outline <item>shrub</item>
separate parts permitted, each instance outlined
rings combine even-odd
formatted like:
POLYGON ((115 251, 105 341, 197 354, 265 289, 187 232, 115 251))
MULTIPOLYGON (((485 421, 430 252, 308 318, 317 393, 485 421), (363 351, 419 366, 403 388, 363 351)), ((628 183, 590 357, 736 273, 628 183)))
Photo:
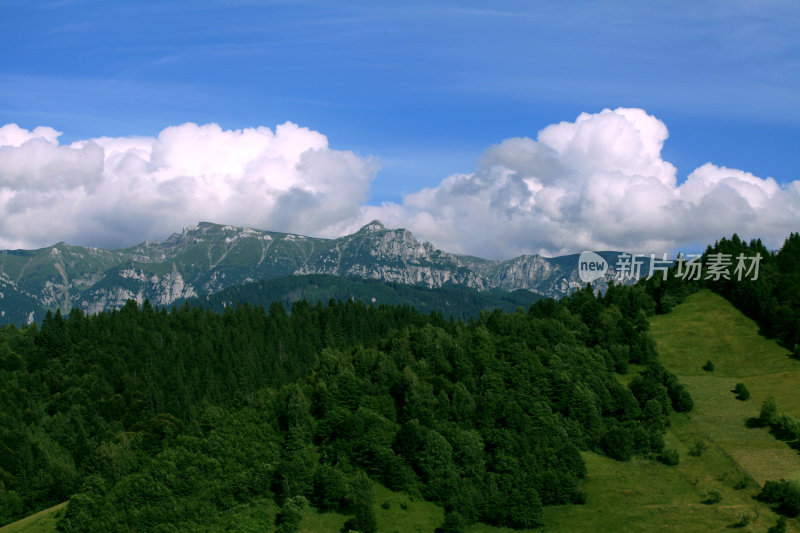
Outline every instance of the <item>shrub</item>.
POLYGON ((773 397, 768 397, 762 404, 759 416, 759 420, 762 424, 766 426, 770 426, 776 422, 777 416, 777 406, 773 397))
POLYGON ((702 440, 698 440, 695 444, 689 451, 689 455, 697 457, 701 456, 707 448, 707 443, 702 440))
POLYGON ((276 531, 280 533, 292 533, 298 531, 299 524, 302 517, 303 511, 307 505, 307 501, 305 497, 299 495, 287 499, 276 517, 275 522, 277 527, 276 531))
POLYGON ((734 393, 736 393, 738 399, 744 401, 750 399, 750 393, 744 383, 738 382, 734 389, 734 393))
POLYGON ((751 517, 749 513, 745 512, 739 514, 739 521, 736 525, 737 527, 742 528, 746 527, 750 524, 751 520, 751 517))
POLYGON ((767 481, 757 497, 758 499, 767 503, 777 504, 777 512, 784 515, 791 517, 797 516, 800 512, 800 486, 795 482, 786 481, 782 479, 781 481, 767 481))
POLYGON ((702 503, 707 505, 711 505, 721 502, 722 498, 721 494, 715 490, 711 490, 707 495, 706 499, 702 503))
POLYGON ((608 456, 614 459, 622 461, 626 461, 630 460, 634 453, 634 445, 631 433, 628 429, 621 425, 615 425, 610 429, 602 439, 602 443, 605 451, 608 456))
POLYGON ((666 448, 657 456, 657 460, 664 464, 669 466, 673 466, 679 464, 679 455, 677 451, 670 448, 666 448))
POLYGON ((766 533, 785 533, 787 526, 787 520, 785 516, 780 516, 776 524, 768 529, 766 533))
POLYGON ((797 419, 787 414, 783 414, 778 417, 773 426, 774 433, 779 438, 783 440, 792 440, 800 438, 800 420, 797 419))
POLYGON ((443 525, 439 527, 434 531, 437 533, 459 533, 463 532, 466 525, 465 520, 456 512, 450 512, 446 513, 443 525))
POLYGON ((703 365, 702 369, 708 372, 714 371, 714 365, 710 360, 708 361, 707 361, 705 365, 703 365))
POLYGON ((693 408, 693 400, 689 393, 683 385, 679 385, 674 388, 675 394, 674 393, 673 408, 678 412, 690 412, 693 408))

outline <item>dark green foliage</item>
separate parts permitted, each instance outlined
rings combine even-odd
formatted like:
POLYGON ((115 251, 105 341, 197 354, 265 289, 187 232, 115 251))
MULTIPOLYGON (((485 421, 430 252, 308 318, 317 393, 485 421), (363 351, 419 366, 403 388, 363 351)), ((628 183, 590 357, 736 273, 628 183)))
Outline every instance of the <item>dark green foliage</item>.
POLYGON ((455 512, 450 512, 445 514, 445 519, 443 525, 439 527, 435 530, 435 533, 463 533, 467 523, 459 513, 455 512))
POLYGON ((720 492, 715 490, 711 490, 706 496, 702 503, 708 505, 712 505, 718 503, 723 499, 720 492))
POLYGON ((737 395, 737 399, 744 401, 748 400, 750 397, 750 393, 744 383, 739 382, 735 386, 733 392, 737 395))
POLYGON ((697 457, 701 456, 706 450, 708 446, 706 442, 702 440, 697 440, 689 451, 688 454, 697 457))
POLYGON ((286 500, 277 515, 275 522, 277 533, 293 533, 298 531, 299 524, 302 517, 303 511, 307 503, 306 499, 302 496, 295 496, 286 500))
POLYGON ((656 400, 664 412, 668 412, 670 407, 679 412, 689 412, 693 407, 693 401, 684 386, 680 384, 676 376, 658 364, 649 364, 643 373, 630 382, 629 387, 641 405, 645 406, 649 400, 656 400))
POLYGON ((13 521, 14 517, 19 516, 23 508, 23 502, 20 496, 14 491, 9 491, 5 489, 2 481, 0 481, 0 523, 7 523, 13 521))
POLYGON ((791 481, 782 480, 778 481, 766 481, 758 496, 758 500, 771 504, 775 504, 777 512, 789 517, 794 517, 800 514, 800 486, 797 482, 791 481))
POLYGON ((702 367, 702 369, 705 371, 710 372, 714 371, 714 364, 709 359, 702 367))
POLYGON ((783 440, 795 440, 800 438, 800 420, 788 414, 780 414, 772 425, 772 429, 775 436, 783 440))
POLYGON ((326 464, 322 464, 315 470, 313 481, 313 488, 312 503, 321 511, 331 511, 343 509, 345 508, 350 490, 349 484, 346 475, 337 468, 326 464))
POLYGON ((784 516, 779 516, 779 517, 775 525, 771 526, 767 531, 767 533, 785 533, 787 529, 787 518, 784 516))
MULTIPOLYGON (((655 313, 664 314, 669 312, 677 305, 684 301, 687 296, 703 287, 702 281, 697 281, 685 279, 678 276, 678 271, 679 267, 677 264, 669 269, 667 280, 664 280, 662 276, 654 276, 648 280, 641 280, 637 285, 642 287, 651 298, 655 304, 655 313)), ((685 267, 681 267, 685 272, 685 267)))
POLYGON ((694 405, 693 401, 687 389, 682 385, 678 384, 674 389, 669 390, 674 393, 671 395, 673 407, 677 412, 687 412, 691 411, 694 405))
POLYGON ((769 397, 763 402, 758 418, 754 420, 757 425, 766 426, 770 428, 770 432, 777 438, 783 440, 795 440, 800 439, 800 420, 792 416, 785 413, 778 415, 778 408, 774 398, 769 397))
POLYGON ((609 429, 603 439, 603 448, 607 455, 617 460, 626 461, 632 457, 635 451, 633 437, 629 429, 621 425, 616 425, 609 429))
POLYGON ((740 528, 744 528, 748 526, 751 522, 751 517, 750 513, 746 512, 741 512, 739 515, 739 521, 737 522, 735 527, 740 528))
POLYGON ((352 490, 350 497, 350 508, 355 517, 347 521, 343 529, 345 531, 354 530, 363 533, 377 533, 377 521, 374 509, 374 497, 371 480, 362 472, 359 472, 351 482, 352 490))
POLYGON ((676 450, 669 448, 665 448, 661 453, 657 455, 657 459, 664 464, 670 466, 674 466, 679 464, 680 460, 679 454, 676 450))
POLYGON ((676 377, 659 365, 645 319, 654 309, 653 301, 641 287, 615 287, 602 299, 585 290, 558 303, 548 299, 511 313, 484 311, 468 324, 421 313, 409 307, 367 306, 359 302, 294 303, 289 311, 278 302, 265 309, 244 305, 216 314, 186 304, 169 312, 130 303, 119 311, 90 316, 79 312, 50 314, 39 328, 0 327, 0 515, 6 522, 46 506, 71 499, 59 527, 63 531, 108 530, 195 529, 226 510, 267 495, 282 507, 275 527, 287 532, 296 528, 305 500, 321 511, 333 510, 353 515, 348 527, 364 532, 376 530, 371 479, 442 504, 446 509, 451 532, 476 521, 521 529, 542 526, 542 506, 584 501, 577 485, 587 472, 580 451, 589 450, 622 460, 660 455, 671 409, 690 410, 692 401, 676 377), (645 370, 624 388, 612 373, 632 362, 645 363, 645 370))
POLYGON ((777 420, 778 413, 777 409, 777 405, 773 397, 768 397, 762 404, 758 419, 763 426, 772 426, 777 420))

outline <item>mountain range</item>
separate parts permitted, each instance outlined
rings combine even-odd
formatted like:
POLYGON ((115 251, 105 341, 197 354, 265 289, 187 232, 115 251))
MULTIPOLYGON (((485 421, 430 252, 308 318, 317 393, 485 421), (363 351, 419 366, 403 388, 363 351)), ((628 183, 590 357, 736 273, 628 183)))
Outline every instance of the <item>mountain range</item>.
MULTIPOLYGON (((188 299, 205 297, 230 287, 287 276, 320 274, 374 280, 434 289, 453 285, 481 291, 525 289, 541 296, 560 297, 584 286, 578 275, 578 254, 549 258, 538 255, 524 255, 508 260, 491 260, 445 252, 428 242, 419 242, 409 230, 388 228, 374 220, 353 234, 333 239, 326 239, 204 222, 186 228, 163 241, 146 242, 124 249, 111 250, 70 245, 62 242, 39 250, 0 250, 0 323, 21 323, 38 321, 49 308, 66 312, 75 307, 90 313, 121 307, 128 299, 165 306, 188 299)), ((592 285, 603 291, 612 275, 608 274, 592 285)), ((599 252, 612 265, 617 252, 599 252)))

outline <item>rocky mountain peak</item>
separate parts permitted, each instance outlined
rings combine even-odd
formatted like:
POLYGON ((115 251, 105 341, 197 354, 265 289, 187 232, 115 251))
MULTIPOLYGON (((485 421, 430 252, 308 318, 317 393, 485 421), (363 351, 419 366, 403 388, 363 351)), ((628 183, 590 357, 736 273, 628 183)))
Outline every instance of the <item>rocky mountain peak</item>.
POLYGON ((378 220, 374 220, 369 223, 363 226, 358 230, 357 234, 374 233, 383 231, 387 230, 383 223, 378 220))

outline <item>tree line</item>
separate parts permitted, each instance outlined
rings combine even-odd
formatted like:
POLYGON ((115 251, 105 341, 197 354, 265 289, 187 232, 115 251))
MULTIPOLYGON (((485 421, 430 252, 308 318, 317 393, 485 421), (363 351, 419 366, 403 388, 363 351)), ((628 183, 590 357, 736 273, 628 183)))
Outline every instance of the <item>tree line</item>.
POLYGON ((690 293, 702 288, 707 288, 721 295, 758 324, 761 334, 774 339, 791 351, 795 357, 800 358, 800 233, 791 233, 777 252, 769 251, 760 239, 744 240, 734 233, 729 239, 724 237, 707 248, 700 258, 701 264, 708 265, 710 256, 720 254, 731 260, 723 276, 710 275, 705 269, 699 279, 683 279, 678 276, 678 266, 671 267, 666 282, 659 276, 641 282, 656 303, 656 312, 667 312, 690 293), (738 258, 741 254, 746 258, 760 257, 756 280, 752 279, 756 274, 755 270, 740 280, 736 272, 738 258))

